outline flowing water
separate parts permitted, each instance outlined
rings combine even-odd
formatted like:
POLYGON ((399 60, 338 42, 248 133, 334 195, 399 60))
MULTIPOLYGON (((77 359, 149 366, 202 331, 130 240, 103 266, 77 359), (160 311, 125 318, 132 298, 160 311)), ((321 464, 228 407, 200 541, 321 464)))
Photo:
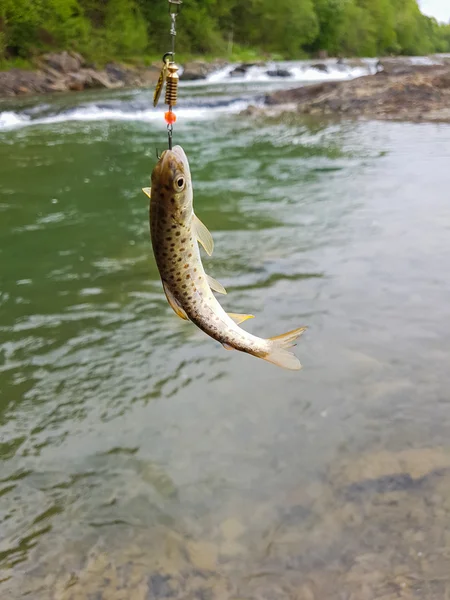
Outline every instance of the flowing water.
POLYGON ((301 325, 309 326, 295 350, 304 370, 292 373, 221 346, 175 316, 164 298, 149 242, 147 200, 139 188, 148 185, 156 150, 165 148, 165 130, 159 114, 149 110, 151 90, 60 97, 3 107, 0 155, 0 598, 142 600, 155 598, 340 600, 344 599, 450 598, 450 370, 450 211, 449 196, 450 127, 445 125, 313 121, 294 117, 249 119, 238 112, 250 102, 260 102, 266 87, 240 81, 232 86, 211 82, 206 86, 184 86, 175 137, 190 157, 197 213, 214 235, 215 251, 204 267, 229 290, 221 302, 230 311, 256 314, 244 327, 261 336, 275 335, 301 325))

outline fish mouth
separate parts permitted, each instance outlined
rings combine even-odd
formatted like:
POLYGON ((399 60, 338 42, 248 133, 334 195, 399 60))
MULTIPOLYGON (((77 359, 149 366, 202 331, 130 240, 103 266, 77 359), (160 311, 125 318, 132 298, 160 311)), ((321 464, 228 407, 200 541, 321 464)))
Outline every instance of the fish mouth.
POLYGON ((177 145, 173 147, 172 151, 184 164, 187 160, 187 158, 185 153, 182 147, 178 145, 177 145))
POLYGON ((180 162, 184 165, 187 161, 186 155, 184 151, 181 147, 177 145, 172 148, 172 150, 166 150, 161 154, 160 161, 162 167, 168 164, 168 162, 175 159, 175 162, 180 162))

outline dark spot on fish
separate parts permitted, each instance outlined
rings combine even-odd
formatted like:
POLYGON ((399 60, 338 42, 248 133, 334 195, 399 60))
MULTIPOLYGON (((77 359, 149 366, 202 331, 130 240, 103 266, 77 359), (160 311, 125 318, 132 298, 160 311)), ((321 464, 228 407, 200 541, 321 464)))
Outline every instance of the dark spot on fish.
POLYGON ((181 235, 179 231, 178 230, 175 234, 176 236, 180 236, 181 235))
POLYGON ((170 200, 170 201, 173 205, 175 202, 175 198, 172 197, 170 200))
POLYGON ((184 289, 188 286, 185 284, 183 284, 182 287, 184 289))
POLYGON ((174 224, 170 227, 173 229, 176 229, 177 226, 174 224))
POLYGON ((175 247, 175 243, 171 243, 170 246, 172 248, 174 248, 175 247))
POLYGON ((197 268, 194 268, 194 272, 197 272, 197 268))
POLYGON ((186 269, 190 266, 187 264, 185 264, 184 267, 186 269))
POLYGON ((184 239, 181 239, 181 243, 185 243, 187 241, 186 238, 182 238, 184 239))
POLYGON ((170 185, 166 184, 165 183, 164 188, 165 190, 170 191, 171 187, 170 189, 170 185))
POLYGON ((181 262, 182 261, 182 257, 179 257, 177 261, 177 262, 181 262))
POLYGON ((186 278, 189 279, 190 279, 190 274, 187 274, 186 278))
POLYGON ((192 253, 190 253, 189 252, 188 257, 192 257, 192 253))
POLYGON ((186 248, 182 247, 181 249, 180 247, 180 252, 185 252, 186 248))
POLYGON ((171 236, 167 236, 166 239, 166 241, 171 241, 172 237, 171 239, 171 236))

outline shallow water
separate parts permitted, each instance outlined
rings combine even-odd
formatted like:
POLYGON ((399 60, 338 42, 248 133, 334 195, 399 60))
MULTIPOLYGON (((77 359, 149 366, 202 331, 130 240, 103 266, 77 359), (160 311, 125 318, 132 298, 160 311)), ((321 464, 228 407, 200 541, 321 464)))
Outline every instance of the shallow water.
POLYGON ((146 199, 139 189, 148 184, 156 149, 165 147, 164 125, 136 120, 49 122, 0 133, 0 589, 2 598, 247 598, 339 599, 344 598, 445 598, 450 592, 449 560, 450 472, 450 281, 449 126, 381 123, 331 123, 290 119, 252 121, 231 113, 207 119, 202 113, 177 123, 176 138, 190 157, 197 213, 214 234, 215 252, 204 265, 229 291, 222 304, 231 311, 256 314, 245 328, 264 337, 308 324, 308 329, 296 348, 304 370, 293 374, 239 353, 225 352, 221 346, 175 317, 163 296, 149 242, 146 199))

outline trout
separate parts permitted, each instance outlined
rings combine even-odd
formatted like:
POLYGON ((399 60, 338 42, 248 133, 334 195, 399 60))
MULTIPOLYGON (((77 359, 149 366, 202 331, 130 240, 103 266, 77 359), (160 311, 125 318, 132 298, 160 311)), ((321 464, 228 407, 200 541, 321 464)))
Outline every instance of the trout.
POLYGON ((179 317, 192 322, 205 333, 222 344, 225 349, 241 351, 287 369, 297 370, 301 368, 300 360, 287 348, 295 345, 295 341, 307 328, 302 327, 281 335, 266 339, 254 336, 237 325, 254 316, 247 314, 226 313, 212 291, 226 294, 224 287, 212 277, 206 274, 201 259, 199 242, 210 257, 213 251, 213 240, 210 232, 195 214, 193 208, 193 189, 188 160, 184 151, 179 145, 163 152, 151 175, 151 188, 143 188, 144 193, 150 198, 150 229, 153 251, 168 303, 179 317))

